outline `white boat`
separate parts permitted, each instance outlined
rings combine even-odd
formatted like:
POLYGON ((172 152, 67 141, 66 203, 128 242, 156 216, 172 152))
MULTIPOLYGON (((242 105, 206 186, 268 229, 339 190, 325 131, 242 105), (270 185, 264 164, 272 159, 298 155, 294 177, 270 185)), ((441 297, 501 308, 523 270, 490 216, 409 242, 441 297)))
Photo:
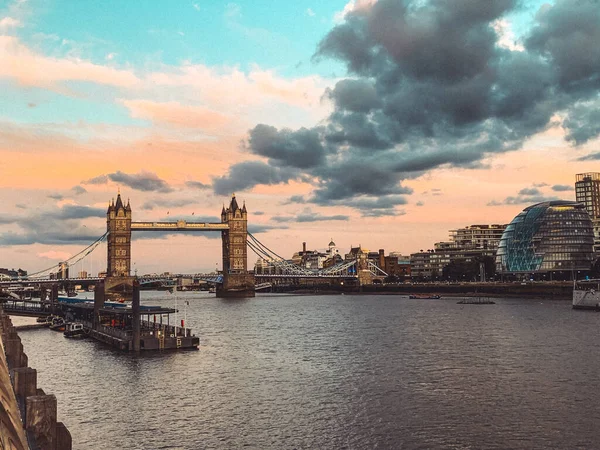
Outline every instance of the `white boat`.
POLYGON ((592 280, 579 280, 574 283, 572 305, 573 309, 585 309, 600 310, 600 279, 596 279, 592 280))
POLYGON ((68 323, 64 332, 64 336, 67 337, 83 337, 85 334, 83 324, 76 322, 74 323, 68 323))

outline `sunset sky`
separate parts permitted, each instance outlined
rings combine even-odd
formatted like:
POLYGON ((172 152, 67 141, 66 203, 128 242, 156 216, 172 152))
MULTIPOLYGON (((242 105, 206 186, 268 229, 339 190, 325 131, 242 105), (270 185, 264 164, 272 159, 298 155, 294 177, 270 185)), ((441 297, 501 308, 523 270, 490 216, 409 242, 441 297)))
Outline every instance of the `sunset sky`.
MULTIPOLYGON (((119 192, 131 202, 134 221, 178 219, 217 221, 223 203, 228 203, 233 193, 248 206, 250 231, 267 246, 288 258, 306 242, 309 249, 324 249, 332 238, 343 253, 352 245, 408 254, 448 239, 448 230, 472 224, 507 223, 527 205, 550 199, 574 200, 575 173, 600 171, 600 0, 519 1, 515 0, 356 0, 300 1, 114 0, 92 1, 54 0, 0 1, 0 250, 0 267, 37 271, 75 254, 105 232, 107 203, 119 192)), ((137 235, 132 247, 132 264, 140 273, 169 271, 192 273, 220 269, 220 237, 216 235, 137 235)), ((106 254, 99 254, 83 270, 97 272, 105 263, 106 254)))

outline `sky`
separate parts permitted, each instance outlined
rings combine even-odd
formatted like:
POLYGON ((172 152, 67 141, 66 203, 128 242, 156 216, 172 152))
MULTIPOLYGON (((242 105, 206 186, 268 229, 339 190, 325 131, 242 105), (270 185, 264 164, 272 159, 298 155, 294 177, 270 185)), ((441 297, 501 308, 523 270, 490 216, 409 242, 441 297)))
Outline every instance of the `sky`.
MULTIPOLYGON (((0 267, 39 271, 75 254, 106 232, 106 207, 118 192, 131 203, 134 221, 176 220, 218 221, 222 205, 228 203, 233 193, 248 206, 250 232, 278 254, 289 257, 306 242, 309 249, 324 249, 332 238, 343 254, 352 246, 410 254, 448 239, 449 230, 473 224, 508 224, 524 207, 552 199, 574 200, 575 174, 600 171, 600 0, 470 0, 315 0, 143 1, 0 0, 0 267)), ((132 265, 140 274, 165 271, 191 273, 221 269, 220 235, 151 235, 139 233, 132 244, 132 265)), ((106 262, 101 248, 78 268, 95 274, 106 262)), ((250 253, 249 266, 257 259, 250 253)))

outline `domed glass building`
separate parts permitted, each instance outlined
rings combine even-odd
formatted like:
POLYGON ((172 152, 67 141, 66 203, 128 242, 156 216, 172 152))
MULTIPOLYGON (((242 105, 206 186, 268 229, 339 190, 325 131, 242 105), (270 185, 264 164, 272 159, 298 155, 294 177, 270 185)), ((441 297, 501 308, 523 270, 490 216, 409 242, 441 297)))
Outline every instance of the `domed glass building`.
POLYGON ((536 204, 528 207, 518 214, 506 228, 499 242, 496 257, 496 267, 498 272, 504 274, 562 272, 585 271, 590 270, 593 260, 593 247, 594 237, 591 219, 583 204, 570 201, 550 201, 536 204))

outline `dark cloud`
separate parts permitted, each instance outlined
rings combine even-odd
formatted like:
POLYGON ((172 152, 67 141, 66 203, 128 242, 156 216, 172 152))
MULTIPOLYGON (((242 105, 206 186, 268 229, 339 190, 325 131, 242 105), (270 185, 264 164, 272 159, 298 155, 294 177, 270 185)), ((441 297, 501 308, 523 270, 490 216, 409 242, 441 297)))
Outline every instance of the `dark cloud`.
POLYGON ((20 209, 27 209, 28 207, 27 205, 23 204, 17 204, 14 206, 20 209))
MULTIPOLYGON (((260 166, 248 167, 243 163, 232 166, 227 176, 215 179, 214 191, 221 194, 262 184, 286 183, 291 180, 301 180, 313 185, 313 192, 305 197, 307 202, 321 205, 340 204, 359 209, 364 216, 369 214, 367 206, 360 208, 352 200, 367 197, 391 197, 410 193, 402 183, 440 167, 482 168, 491 155, 520 149, 527 139, 551 126, 556 117, 561 117, 569 141, 577 145, 599 136, 600 40, 600 3, 596 0, 559 0, 538 10, 533 28, 521 31, 523 50, 512 50, 501 46, 496 21, 506 19, 522 5, 518 0, 477 0, 456 2, 443 0, 379 0, 370 7, 353 11, 327 33, 316 49, 315 60, 331 58, 345 65, 349 75, 323 94, 334 103, 332 114, 315 128, 292 131, 261 124, 252 129, 245 147, 249 153, 267 158, 260 166)), ((503 202, 526 202, 545 197, 532 190, 532 194, 510 197, 503 202)), ((374 209, 373 214, 398 214, 394 207, 374 209)), ((583 158, 597 159, 595 154, 583 158)))
POLYGON ((201 182, 195 181, 188 181, 184 184, 188 187, 202 190, 211 188, 210 187, 210 185, 205 184, 201 182))
POLYGON ((257 216, 261 216, 265 214, 263 211, 256 211, 252 213, 253 215, 257 216))
POLYGON ((124 185, 136 190, 147 192, 155 192, 168 193, 174 191, 165 181, 161 179, 154 173, 143 171, 136 174, 129 174, 119 171, 118 172, 98 176, 82 182, 82 184, 92 184, 96 185, 101 184, 106 184, 109 180, 116 183, 124 185))
POLYGON ((416 204, 416 206, 424 206, 424 202, 420 201, 417 201, 416 204))
POLYGON ((301 168, 307 168, 316 166, 324 162, 325 150, 321 142, 321 138, 317 129, 310 130, 303 128, 297 131, 293 131, 285 129, 279 131, 274 127, 262 124, 259 124, 249 132, 248 148, 252 153, 269 158, 277 164, 281 164, 292 167, 301 168))
POLYGON ((60 194, 52 194, 48 195, 48 199, 49 198, 59 201, 64 199, 64 196, 60 194))
POLYGON ((213 186, 214 192, 218 195, 228 195, 232 193, 253 187, 260 184, 267 185, 271 185, 283 183, 287 183, 291 180, 301 179, 302 175, 296 170, 274 166, 258 161, 247 161, 230 166, 228 174, 221 177, 217 177, 213 178, 213 186))
POLYGON ((295 222, 300 223, 310 222, 333 221, 345 221, 349 220, 349 216, 345 215, 335 215, 327 216, 316 213, 310 210, 305 210, 305 211, 296 215, 290 216, 273 216, 271 220, 281 223, 295 222))
POLYGON ((572 191, 574 190, 574 187, 570 185, 553 185, 551 188, 552 190, 557 192, 572 191))
POLYGON ((533 186, 536 187, 544 187, 549 186, 548 183, 542 182, 540 183, 534 183, 533 186))
POLYGON ((148 192, 152 191, 155 192, 161 192, 166 193, 174 191, 166 182, 153 173, 143 171, 137 174, 128 174, 118 171, 107 176, 112 182, 121 183, 133 189, 148 192))
POLYGON ((74 193, 76 195, 80 195, 86 193, 87 191, 86 189, 79 185, 75 186, 71 189, 74 193))
POLYGON ((21 228, 19 232, 9 232, 0 234, 0 245, 28 245, 36 243, 51 245, 76 244, 90 244, 105 233, 105 224, 103 225, 106 215, 106 209, 75 205, 64 205, 63 207, 42 211, 38 211, 29 215, 10 218, 10 222, 4 222, 14 224, 21 228), (94 219, 86 225, 81 223, 82 219, 94 219))
POLYGON ((99 176, 80 182, 83 184, 88 184, 95 185, 106 184, 108 181, 108 176, 106 175, 99 175, 99 176))
POLYGON ((577 145, 581 145, 596 137, 600 134, 600 98, 598 98, 594 102, 581 102, 571 109, 564 120, 563 125, 567 132, 566 140, 572 142, 577 145))
POLYGON ((537 196, 541 195, 541 191, 539 189, 535 188, 522 188, 518 193, 518 195, 523 196, 537 196))
POLYGON ((537 195, 527 195, 507 196, 504 200, 499 202, 495 200, 493 200, 487 203, 487 206, 514 205, 528 204, 530 205, 538 203, 550 201, 559 200, 559 198, 555 196, 545 196, 541 194, 537 195))
POLYGON ((335 104, 337 109, 361 113, 365 113, 381 106, 381 101, 374 86, 371 82, 364 80, 358 80, 346 79, 338 82, 333 90, 327 89, 325 95, 329 97, 335 104))
POLYGON ((286 200, 282 202, 282 205, 295 204, 303 204, 307 203, 307 202, 304 196, 300 195, 293 195, 286 200))
POLYGON ((64 205, 63 207, 51 211, 44 214, 45 217, 50 217, 59 220, 94 218, 94 217, 101 218, 106 218, 106 209, 75 205, 64 205))
POLYGON ((289 229, 288 228, 287 226, 277 225, 252 224, 248 224, 248 232, 252 234, 256 234, 263 233, 273 230, 289 229))
POLYGON ((596 160, 600 160, 600 152, 595 152, 597 153, 592 153, 585 156, 581 157, 576 160, 580 161, 588 161, 592 160, 592 161, 596 160))

